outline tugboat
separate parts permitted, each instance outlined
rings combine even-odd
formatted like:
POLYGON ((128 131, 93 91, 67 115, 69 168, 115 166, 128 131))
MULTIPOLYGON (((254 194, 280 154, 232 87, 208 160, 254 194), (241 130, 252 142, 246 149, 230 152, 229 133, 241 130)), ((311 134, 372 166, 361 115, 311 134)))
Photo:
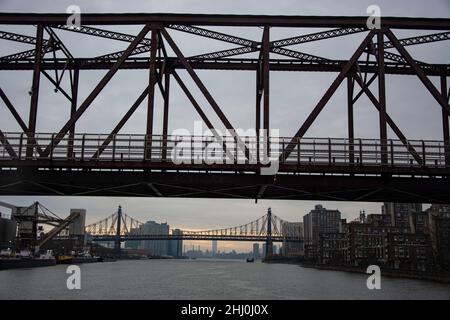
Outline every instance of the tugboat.
POLYGON ((254 262, 254 258, 253 257, 251 258, 247 258, 246 261, 248 263, 253 263, 254 262))

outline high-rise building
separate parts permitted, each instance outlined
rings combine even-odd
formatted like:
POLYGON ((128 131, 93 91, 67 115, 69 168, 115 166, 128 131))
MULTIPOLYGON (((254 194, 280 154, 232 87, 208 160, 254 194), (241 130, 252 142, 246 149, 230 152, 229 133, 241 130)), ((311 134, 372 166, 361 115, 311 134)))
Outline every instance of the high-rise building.
POLYGON ((254 243, 253 246, 253 255, 254 259, 258 259, 260 257, 259 244, 260 243, 254 243))
MULTIPOLYGON (((169 241, 165 240, 141 240, 139 248, 149 250, 151 254, 157 256, 168 255, 169 251, 169 241)), ((169 235, 169 225, 166 223, 157 223, 154 221, 149 221, 144 224, 140 226, 140 231, 139 229, 140 234, 163 235, 169 235)))
POLYGON ((382 214, 386 214, 391 216, 391 222, 392 226, 395 226, 401 228, 408 227, 406 228, 411 228, 411 216, 418 213, 422 213, 422 204, 412 203, 397 203, 385 202, 382 208, 382 214))
POLYGON ((217 240, 212 240, 212 256, 213 256, 217 255, 217 240))
POLYGON ((304 235, 305 241, 312 242, 317 242, 319 239, 319 233, 330 233, 339 232, 341 228, 341 215, 340 211, 336 210, 328 210, 320 205, 316 205, 314 209, 312 210, 306 215, 303 218, 304 235))
POLYGON ((278 254, 279 252, 278 253, 279 247, 278 246, 274 244, 272 247, 273 247, 272 252, 274 254, 278 254))
MULTIPOLYGON (((304 237, 303 222, 286 222, 282 224, 282 233, 284 237, 293 237, 302 239, 304 237)), ((284 240, 283 243, 283 255, 288 256, 298 256, 303 255, 303 243, 297 242, 292 242, 284 240)))
POLYGON ((432 244, 433 254, 436 260, 440 267, 450 271, 450 205, 433 204, 427 211, 429 219, 429 227, 432 244))
MULTIPOLYGON (((177 239, 173 240, 169 240, 169 250, 168 254, 171 256, 178 258, 182 257, 183 253, 183 241, 180 239, 177 239)), ((172 236, 181 236, 182 234, 182 230, 178 229, 173 229, 172 232, 172 236)))
POLYGON ((304 237, 304 245, 305 255, 307 259, 314 260, 318 258, 318 247, 321 234, 328 233, 335 233, 342 232, 342 223, 340 210, 328 210, 321 205, 316 205, 315 208, 303 217, 304 237))

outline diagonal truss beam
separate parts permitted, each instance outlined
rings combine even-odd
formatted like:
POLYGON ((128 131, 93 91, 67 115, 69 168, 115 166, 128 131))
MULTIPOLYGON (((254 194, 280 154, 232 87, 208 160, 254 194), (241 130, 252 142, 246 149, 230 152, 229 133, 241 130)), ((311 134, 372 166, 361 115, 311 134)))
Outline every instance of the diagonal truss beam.
POLYGON ((303 137, 306 132, 320 113, 343 80, 344 80, 348 73, 357 61, 360 56, 364 51, 367 45, 369 44, 375 33, 375 31, 371 30, 360 45, 347 63, 333 82, 326 92, 312 111, 294 136, 288 144, 285 149, 280 156, 280 163, 284 159, 286 159, 297 145, 297 139, 303 137))
POLYGON ((42 150, 33 136, 28 127, 20 116, 16 109, 4 92, 0 86, 0 96, 11 113, 21 128, 24 133, 30 138, 30 140, 37 148, 38 153, 41 155, 43 151, 42 150))
POLYGON ((66 57, 72 60, 74 59, 73 55, 71 53, 68 49, 63 43, 62 41, 52 29, 51 27, 44 27, 46 31, 51 37, 56 44, 57 47, 62 50, 66 57))
POLYGON ((368 30, 365 28, 340 28, 336 29, 330 30, 314 33, 293 37, 277 40, 271 42, 271 46, 276 48, 294 45, 309 42, 321 40, 343 36, 356 33, 362 32, 368 30))
POLYGON ((303 61, 316 62, 322 62, 329 61, 331 60, 325 58, 305 53, 293 50, 283 48, 279 48, 275 47, 270 49, 271 52, 285 56, 298 59, 303 61))
POLYGON ((184 32, 196 35, 213 39, 225 42, 236 44, 243 46, 252 47, 257 47, 258 43, 252 40, 247 39, 219 32, 209 30, 201 28, 188 25, 179 25, 173 24, 166 27, 167 28, 184 32))
MULTIPOLYGON (((390 116, 385 112, 386 122, 391 128, 414 158, 419 164, 422 164, 422 159, 417 152, 413 146, 409 143, 407 138, 397 126, 390 116)), ((361 91, 365 93, 369 99, 378 111, 382 110, 381 109, 380 103, 368 87, 368 85, 363 83, 363 81, 359 75, 355 73, 354 78, 355 80, 361 88, 361 91)))
MULTIPOLYGON (((441 33, 437 33, 424 35, 400 39, 398 39, 400 44, 403 46, 408 46, 421 44, 441 41, 448 40, 450 40, 450 32, 443 32, 441 33)), ((386 49, 390 48, 394 48, 394 44, 390 41, 385 41, 384 44, 384 48, 386 49)))
POLYGON ((9 110, 23 131, 23 132, 27 133, 29 131, 28 128, 28 127, 20 116, 16 109, 4 92, 2 88, 0 88, 0 96, 1 98, 4 102, 6 106, 9 110))
MULTIPOLYGON (((30 49, 32 50, 28 50, 12 54, 6 56, 0 57, 0 61, 12 61, 26 59, 30 58, 34 58, 36 54, 35 49, 30 49)), ((50 41, 45 42, 45 45, 43 41, 43 53, 46 53, 60 50, 60 47, 56 44, 55 44, 53 40, 48 40, 50 41)))
POLYGON ((149 30, 149 26, 146 25, 134 39, 128 47, 124 53, 101 80, 89 95, 80 106, 74 114, 66 123, 55 137, 54 142, 50 145, 48 145, 44 151, 44 156, 48 156, 52 148, 53 148, 62 140, 64 136, 81 116, 87 109, 95 99, 101 91, 107 84, 111 79, 131 52, 142 40, 149 30))
POLYGON ((386 36, 390 39, 394 46, 413 69, 419 78, 431 94, 449 116, 450 116, 450 107, 446 98, 441 95, 434 85, 428 78, 424 72, 411 56, 401 44, 394 34, 393 34, 391 30, 386 30, 386 36))
POLYGON ((229 131, 236 141, 236 142, 240 148, 244 148, 246 158, 249 159, 249 152, 237 134, 234 128, 229 121, 217 103, 207 89, 183 54, 165 28, 162 28, 161 31, 162 34, 167 41, 174 52, 197 86, 214 110, 222 122, 229 131))
MULTIPOLYGON (((59 29, 78 33, 87 34, 93 36, 122 41, 131 43, 135 40, 136 36, 128 34, 117 32, 96 28, 83 26, 79 28, 75 28, 71 29, 68 25, 60 25, 52 27, 59 29)), ((141 41, 142 44, 149 45, 151 44, 151 38, 143 38, 141 41)))
MULTIPOLYGON (((35 45, 36 43, 36 38, 31 36, 24 35, 10 32, 0 31, 0 39, 8 40, 18 42, 35 45)), ((47 43, 48 40, 44 40, 44 43, 47 43)))
POLYGON ((0 142, 3 144, 5 149, 8 153, 13 159, 17 159, 18 158, 17 154, 11 146, 8 141, 6 137, 2 131, 0 129, 0 142))
POLYGON ((119 132, 129 119, 137 109, 146 97, 147 97, 150 85, 148 85, 141 94, 132 105, 130 108, 111 132, 98 149, 94 154, 91 159, 97 159, 103 152, 113 139, 115 135, 119 132))
POLYGON ((234 158, 234 157, 231 153, 226 147, 225 143, 223 143, 222 139, 223 138, 218 135, 216 130, 215 130, 214 126, 202 109, 201 107, 191 93, 184 83, 175 70, 174 71, 173 69, 172 74, 182 90, 185 94, 195 109, 206 125, 211 131, 214 135, 217 141, 222 144, 224 150, 229 158, 230 159, 234 158))
POLYGON ((188 59, 189 61, 198 60, 207 60, 218 59, 233 56, 249 53, 254 52, 259 50, 258 48, 252 47, 237 47, 235 48, 222 50, 203 54, 198 55, 189 57, 188 59))
MULTIPOLYGON (((116 59, 123 55, 124 51, 119 51, 115 52, 103 55, 90 59, 87 63, 91 62, 95 62, 99 60, 105 60, 116 59)), ((151 50, 151 46, 149 45, 144 45, 136 48, 131 52, 129 56, 137 55, 143 53, 149 52, 151 50)))

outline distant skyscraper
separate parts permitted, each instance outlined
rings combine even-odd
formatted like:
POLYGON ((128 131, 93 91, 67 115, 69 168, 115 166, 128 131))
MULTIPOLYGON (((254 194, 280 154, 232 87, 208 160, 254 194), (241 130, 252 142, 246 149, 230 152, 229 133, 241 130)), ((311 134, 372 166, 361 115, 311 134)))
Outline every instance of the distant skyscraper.
POLYGON ((254 243, 253 246, 253 255, 254 259, 258 259, 260 256, 259 247, 259 243, 254 243))
POLYGON ((392 225, 397 227, 404 228, 410 228, 411 216, 417 213, 422 213, 422 204, 404 203, 385 203, 382 207, 382 213, 385 214, 390 215, 392 225))
MULTIPOLYGON (((160 256, 163 255, 168 255, 169 251, 169 241, 165 240, 142 240, 140 245, 140 249, 145 249, 149 250, 152 255, 160 256)), ((140 226, 140 231, 139 229, 140 234, 157 235, 169 235, 169 226, 167 223, 163 223, 159 224, 154 221, 149 221, 144 224, 140 226)))
MULTIPOLYGON (((282 224, 282 233, 284 237, 296 237, 302 239, 304 236, 303 226, 303 222, 286 222, 282 224)), ((285 241, 284 239, 283 244, 283 254, 286 256, 298 256, 303 254, 303 243, 285 241)))
POLYGON ((215 256, 217 253, 217 240, 212 240, 212 256, 215 256))
MULTIPOLYGON (((169 240, 169 255, 177 258, 181 257, 183 254, 183 242, 180 238, 180 240, 169 240)), ((182 235, 182 231, 179 229, 173 229, 172 231, 172 235, 175 236, 179 235, 180 236, 182 235)))

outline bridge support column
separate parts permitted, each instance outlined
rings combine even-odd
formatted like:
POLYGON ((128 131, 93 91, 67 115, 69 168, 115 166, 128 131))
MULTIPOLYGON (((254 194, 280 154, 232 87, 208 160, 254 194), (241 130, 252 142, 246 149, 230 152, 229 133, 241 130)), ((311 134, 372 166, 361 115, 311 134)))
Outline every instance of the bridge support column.
POLYGON ((260 156, 260 139, 261 119, 261 99, 263 91, 261 72, 262 74, 262 67, 261 62, 259 59, 256 74, 256 107, 255 120, 256 142, 256 160, 259 164, 260 156))
POLYGON ((28 131, 31 132, 27 141, 28 146, 26 152, 26 158, 32 158, 33 154, 33 146, 34 136, 36 129, 37 111, 38 105, 38 101, 40 82, 40 75, 42 54, 43 36, 43 28, 42 24, 38 24, 36 34, 35 57, 33 75, 32 86, 30 92, 31 96, 28 131))
MULTIPOLYGON (((73 117, 75 115, 77 107, 78 90, 79 74, 79 70, 78 66, 74 69, 73 74, 73 76, 71 88, 72 97, 71 106, 70 117, 73 117)), ((74 158, 73 149, 74 141, 73 141, 75 134, 75 124, 74 122, 69 131, 68 151, 67 154, 68 158, 74 158)))
POLYGON ((163 136, 163 140, 162 159, 166 161, 167 155, 167 146, 168 124, 169 110, 170 82, 170 78, 171 74, 170 70, 166 67, 166 69, 164 73, 164 93, 165 91, 164 98, 163 122, 162 134, 163 136))
POLYGON ((262 75, 263 81, 263 119, 264 139, 265 147, 267 151, 267 157, 270 157, 270 134, 269 130, 270 124, 269 117, 270 119, 270 111, 269 104, 270 100, 269 87, 269 83, 270 79, 269 75, 270 71, 269 67, 270 51, 270 34, 269 27, 264 27, 263 42, 262 47, 263 51, 262 55, 263 61, 263 71, 262 75))
POLYGON ((380 108, 379 113, 380 134, 381 162, 384 166, 388 161, 387 146, 387 133, 386 110, 386 105, 385 82, 384 54, 384 31, 380 29, 377 33, 377 51, 378 73, 378 93, 379 91, 378 99, 380 108))
POLYGON ((347 77, 347 89, 348 111, 348 135, 349 151, 348 149, 349 155, 349 163, 352 164, 354 163, 354 119, 353 104, 353 100, 354 82, 353 77, 350 73, 347 77))
POLYGON ((158 42, 157 39, 157 31, 154 26, 152 26, 151 33, 151 49, 150 53, 149 80, 148 102, 147 115, 146 133, 145 156, 145 160, 151 160, 151 155, 153 128, 153 120, 155 97, 155 86, 157 81, 156 70, 156 59, 158 42))
MULTIPOLYGON (((443 136, 445 155, 445 163, 448 168, 450 165, 450 140, 449 119, 449 115, 444 108, 443 110, 442 108, 443 131, 443 136)), ((441 93, 448 102, 449 98, 447 90, 447 79, 446 75, 441 75, 441 93)))
POLYGON ((272 231, 272 215, 271 208, 268 208, 267 219, 267 230, 266 245, 265 256, 266 258, 272 256, 273 254, 273 250, 272 231))
POLYGON ((117 216, 116 235, 114 250, 117 255, 120 256, 121 252, 121 229, 122 213, 122 209, 120 205, 119 204, 117 216))

